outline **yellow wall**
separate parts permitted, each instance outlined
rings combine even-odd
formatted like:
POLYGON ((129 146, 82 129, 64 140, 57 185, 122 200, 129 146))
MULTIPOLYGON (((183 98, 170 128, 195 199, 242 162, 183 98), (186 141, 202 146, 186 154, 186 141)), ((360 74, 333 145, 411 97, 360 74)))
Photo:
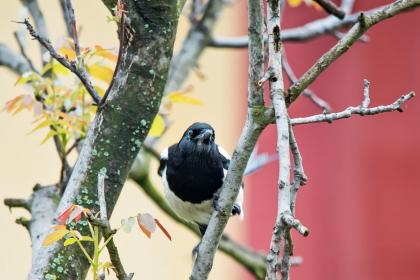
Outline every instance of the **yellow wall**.
MULTIPOLYGON (((164 137, 162 146, 176 142, 186 127, 194 121, 205 121, 214 125, 218 142, 231 152, 239 133, 238 116, 239 96, 246 93, 238 91, 238 85, 244 72, 242 60, 244 52, 213 50, 207 50, 199 62, 201 71, 205 76, 204 81, 193 74, 186 84, 194 85, 194 96, 204 100, 204 106, 176 105, 170 118, 176 122, 164 137)), ((159 218, 172 234, 173 239, 171 243, 160 234, 155 234, 150 241, 142 234, 136 231, 130 234, 120 233, 115 237, 127 270, 135 273, 137 279, 187 279, 192 267, 191 250, 198 241, 194 236, 171 221, 153 205, 143 193, 137 190, 133 183, 129 182, 125 186, 111 221, 112 225, 117 226, 121 218, 127 217, 140 212, 149 212, 159 218)), ((11 197, 25 198, 29 196, 35 183, 48 184, 56 182, 59 172, 59 162, 51 141, 43 145, 39 145, 46 131, 26 135, 31 129, 32 117, 30 113, 24 112, 13 117, 4 112, 0 112, 0 199, 11 197)), ((30 217, 22 210, 13 210, 11 214, 6 207, 0 204, 0 223, 2 247, 0 253, 1 279, 24 279, 30 266, 30 239, 24 229, 14 223, 14 219, 23 215, 30 217)), ((111 48, 117 44, 114 24, 106 22, 107 11, 99 1, 88 1, 74 0, 74 5, 78 24, 82 27, 81 44, 85 46, 99 44, 111 48)), ((11 32, 20 26, 10 21, 18 19, 19 0, 3 2, 0 11, 0 41, 18 50, 11 32)), ((47 20, 51 42, 55 42, 65 34, 58 1, 39 0, 47 20)), ((8 70, 0 67, 0 106, 18 94, 24 93, 26 89, 14 87, 14 83, 17 77, 8 70)), ((225 35, 238 34, 238 27, 240 20, 240 11, 238 5, 227 8, 221 16, 222 20, 217 27, 218 34, 225 35)), ((211 279, 233 279, 239 267, 228 258, 220 254, 216 258, 211 279)), ((30 55, 39 58, 39 50, 36 42, 31 41, 29 51, 30 55)), ((229 231, 243 234, 243 230, 239 230, 239 222, 235 220, 230 223, 229 231)), ((179 35, 186 34, 187 26, 185 19, 180 25, 179 35)), ((235 239, 244 238, 236 234, 235 239)))

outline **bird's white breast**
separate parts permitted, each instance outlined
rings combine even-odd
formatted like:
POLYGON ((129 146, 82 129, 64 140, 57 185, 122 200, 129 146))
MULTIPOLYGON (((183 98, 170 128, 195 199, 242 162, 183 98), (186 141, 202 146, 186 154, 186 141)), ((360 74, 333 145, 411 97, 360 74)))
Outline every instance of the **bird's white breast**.
POLYGON ((206 200, 200 203, 192 203, 182 200, 177 196, 170 190, 166 176, 166 166, 162 174, 162 179, 164 188, 164 193, 167 200, 170 206, 175 213, 181 218, 185 220, 190 222, 192 221, 204 225, 208 224, 212 214, 213 210, 213 199, 206 200))

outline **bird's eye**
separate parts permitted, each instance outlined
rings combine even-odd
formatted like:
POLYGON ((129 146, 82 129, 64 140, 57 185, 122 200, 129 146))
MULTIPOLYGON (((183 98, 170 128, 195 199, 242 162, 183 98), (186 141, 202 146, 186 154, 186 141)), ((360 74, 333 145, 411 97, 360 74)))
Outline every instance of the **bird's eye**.
POLYGON ((193 134, 193 130, 189 130, 188 132, 188 136, 191 138, 193 134))

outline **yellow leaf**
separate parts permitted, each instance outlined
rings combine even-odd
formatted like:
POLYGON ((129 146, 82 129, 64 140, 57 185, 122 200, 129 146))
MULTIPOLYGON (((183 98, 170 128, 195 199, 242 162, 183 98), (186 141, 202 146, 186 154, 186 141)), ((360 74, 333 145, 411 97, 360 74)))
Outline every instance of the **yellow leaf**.
POLYGON ((186 96, 186 93, 182 92, 172 92, 166 97, 174 103, 184 103, 194 105, 202 105, 202 101, 198 99, 188 96, 186 96))
POLYGON ((302 2, 302 0, 289 0, 287 1, 288 3, 291 7, 295 7, 299 6, 302 2))
POLYGON ((72 72, 70 70, 65 67, 61 64, 57 62, 53 62, 53 67, 52 65, 51 71, 55 74, 68 75, 72 72))
POLYGON ((51 130, 42 141, 41 144, 43 144, 55 135, 57 134, 57 132, 52 130, 51 130))
POLYGON ((62 239, 69 231, 66 229, 60 229, 62 230, 57 230, 49 234, 44 240, 42 244, 44 247, 48 246, 62 239))
POLYGON ((165 127, 164 121, 162 117, 158 114, 155 118, 153 122, 150 130, 148 135, 152 137, 157 137, 161 136, 164 131, 165 127))
POLYGON ((95 54, 99 56, 107 59, 114 62, 117 62, 118 56, 111 52, 110 50, 106 49, 99 45, 95 45, 95 50, 96 50, 95 54))
POLYGON ((111 81, 113 76, 114 70, 114 69, 104 65, 100 65, 99 63, 95 63, 89 66, 88 65, 89 74, 90 72, 91 76, 95 78, 103 81, 109 84, 111 81))
POLYGON ((75 60, 76 58, 76 54, 74 50, 70 48, 69 48, 64 47, 60 48, 58 52, 63 56, 70 60, 75 60))
POLYGON ((33 77, 33 73, 31 72, 26 72, 24 73, 16 80, 15 85, 18 85, 25 84, 30 81, 31 81, 33 77))
POLYGON ((76 242, 76 239, 72 237, 73 238, 69 238, 64 242, 63 246, 64 244, 64 247, 68 246, 76 242))
POLYGON ((34 129, 33 129, 27 134, 31 134, 36 131, 51 124, 51 120, 50 119, 46 119, 46 120, 37 125, 34 129))

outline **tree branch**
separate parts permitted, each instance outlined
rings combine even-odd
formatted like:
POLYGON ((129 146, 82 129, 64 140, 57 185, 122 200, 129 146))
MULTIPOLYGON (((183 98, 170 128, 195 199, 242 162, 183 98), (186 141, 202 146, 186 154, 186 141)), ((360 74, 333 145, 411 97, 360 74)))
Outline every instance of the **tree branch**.
POLYGON ((328 0, 314 0, 314 2, 318 3, 326 12, 335 16, 340 19, 344 19, 345 15, 345 12, 338 7, 332 2, 328 0))
POLYGON ((283 249, 283 254, 287 258, 283 258, 283 262, 281 266, 282 279, 289 280, 289 257, 292 253, 290 227, 294 227, 300 232, 306 233, 305 229, 291 214, 290 156, 289 147, 289 121, 287 109, 284 96, 284 86, 282 74, 281 30, 280 26, 281 18, 281 11, 276 1, 267 1, 266 11, 267 9, 268 48, 269 59, 268 64, 268 68, 274 75, 275 79, 270 79, 269 83, 270 87, 270 97, 274 109, 277 132, 277 151, 279 156, 278 203, 277 216, 272 235, 269 253, 267 257, 267 270, 266 279, 274 280, 277 279, 278 264, 278 258, 281 248, 281 240, 286 240, 283 249))
POLYGON ((118 250, 114 242, 113 237, 115 231, 112 230, 109 223, 107 211, 105 191, 105 185, 106 171, 105 169, 101 169, 98 174, 98 198, 100 210, 100 224, 104 238, 104 240, 110 240, 106 245, 110 258, 111 262, 115 268, 116 275, 119 280, 131 280, 135 273, 126 274, 119 255, 118 250))
POLYGON ((264 121, 264 105, 259 104, 263 98, 259 94, 263 92, 260 88, 255 86, 260 78, 263 76, 263 61, 260 56, 263 49, 262 41, 263 17, 263 12, 262 1, 249 0, 248 3, 248 31, 250 35, 249 65, 248 96, 248 113, 246 121, 236 148, 229 166, 217 203, 217 210, 213 212, 210 222, 199 246, 197 256, 190 279, 206 279, 212 267, 214 256, 223 232, 229 217, 235 200, 241 187, 242 179, 248 160, 255 146, 257 140, 262 131, 267 125, 264 121))
POLYGON ((321 114, 305 117, 295 118, 291 119, 291 123, 293 126, 297 125, 308 124, 313 123, 326 122, 330 123, 336 120, 352 117, 350 116, 354 115, 358 115, 362 116, 369 115, 374 115, 387 112, 391 112, 396 111, 403 112, 402 105, 409 100, 415 96, 415 92, 410 92, 409 94, 403 95, 398 99, 394 102, 388 105, 383 105, 369 108, 361 106, 355 107, 349 107, 341 112, 326 114, 321 114))
MULTIPOLYGON (((162 0, 144 1, 124 0, 126 14, 130 19, 131 36, 126 35, 124 41, 125 47, 121 58, 122 62, 115 77, 106 102, 98 109, 97 113, 88 130, 81 152, 55 214, 56 217, 72 204, 78 204, 97 212, 97 174, 102 168, 106 168, 108 177, 105 181, 106 201, 108 214, 111 215, 128 173, 130 167, 142 144, 148 132, 159 107, 172 53, 178 19, 178 7, 176 1, 166 1, 162 0)), ((60 279, 79 279, 83 277, 88 269, 89 263, 79 253, 77 249, 69 247, 63 250, 62 244, 58 243, 39 250, 37 260, 32 267, 32 276, 37 280, 48 274, 55 275, 60 279), (57 271, 56 267, 52 265, 55 258, 62 256, 71 257, 74 261, 60 265, 64 270, 57 271)), ((74 228, 83 234, 87 234, 89 230, 86 225, 78 223, 74 228)), ((88 244, 86 249, 90 254, 93 248, 88 244)), ((113 7, 108 5, 113 1, 104 1, 108 8, 113 7)))
POLYGON ((0 66, 4 66, 8 68, 17 74, 21 75, 22 74, 31 70, 31 68, 24 56, 20 54, 15 53, 6 45, 2 43, 0 43, 0 66))
POLYGON ((301 93, 330 65, 339 57, 347 51, 353 44, 357 40, 371 27, 380 22, 397 14, 411 9, 420 5, 420 0, 398 0, 391 4, 372 12, 362 13, 358 16, 358 21, 342 39, 332 48, 319 58, 315 64, 295 83, 288 89, 287 104, 289 105, 300 96, 301 93))
POLYGON ((32 71, 39 74, 39 73, 34 66, 31 59, 29 57, 26 53, 23 36, 27 34, 26 33, 22 34, 22 31, 16 31, 13 33, 17 43, 18 44, 21 55, 24 57, 27 63, 32 71))
POLYGON ((164 93, 165 95, 169 93, 180 89, 187 78, 189 73, 196 65, 197 61, 203 50, 208 44, 211 33, 219 15, 224 6, 227 1, 221 0, 209 0, 205 8, 204 13, 200 21, 196 24, 192 26, 185 40, 184 41, 181 49, 177 55, 173 57, 170 68, 167 84, 166 84, 164 93))
POLYGON ((67 6, 67 4, 68 0, 59 0, 61 9, 63 14, 65 26, 66 27, 67 35, 72 38, 73 26, 71 25, 71 21, 67 6))
POLYGON ((80 80, 96 104, 99 104, 100 101, 100 97, 94 88, 89 78, 89 76, 84 67, 80 65, 74 61, 69 61, 64 57, 57 52, 54 48, 49 41, 41 37, 34 29, 27 19, 25 19, 24 22, 19 22, 25 24, 31 36, 38 41, 41 45, 45 47, 53 58, 54 58, 65 67, 75 74, 80 80))
MULTIPOLYGON (((39 35, 47 40, 48 40, 49 36, 48 35, 48 31, 45 19, 41 10, 38 4, 38 0, 21 0, 21 2, 28 10, 35 24, 35 26, 38 31, 39 35)), ((41 57, 43 65, 45 65, 46 61, 44 61, 43 57, 45 52, 48 50, 41 43, 40 49, 41 53, 41 57)))
MULTIPOLYGON (((323 111, 328 113, 331 112, 331 108, 329 104, 324 100, 316 95, 311 89, 307 88, 303 91, 303 95, 309 99, 315 105, 323 110, 323 111)), ((283 51, 282 56, 282 66, 288 78, 292 84, 296 82, 297 78, 287 59, 286 53, 287 52, 283 51)))
MULTIPOLYGON (((283 42, 302 42, 316 38, 322 35, 329 34, 341 28, 348 27, 358 22, 359 12, 346 16, 342 21, 332 16, 330 16, 310 22, 302 26, 286 29, 282 31, 281 38, 283 42)), ((235 38, 231 38, 213 37, 207 46, 222 48, 248 48, 248 36, 239 36, 235 38)), ((386 6, 382 6, 363 12, 366 14, 371 14, 380 13, 386 6)), ((353 1, 343 1, 342 10, 346 11, 352 9, 353 1)), ((409 2, 415 2, 415 0, 409 2)))
POLYGON ((30 212, 31 212, 30 205, 31 204, 29 200, 27 199, 6 198, 5 198, 4 201, 4 203, 9 209, 14 208, 23 208, 30 212))

